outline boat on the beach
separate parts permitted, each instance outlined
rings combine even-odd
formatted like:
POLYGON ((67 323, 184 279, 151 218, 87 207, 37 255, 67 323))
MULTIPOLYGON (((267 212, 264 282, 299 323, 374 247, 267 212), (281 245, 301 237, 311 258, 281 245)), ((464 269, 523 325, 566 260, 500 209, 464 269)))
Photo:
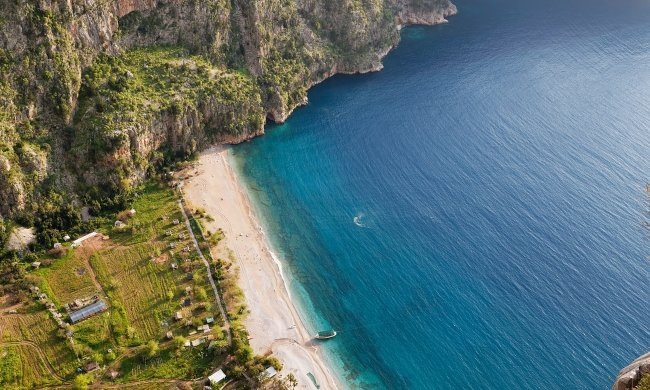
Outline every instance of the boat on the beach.
POLYGON ((316 335, 316 339, 322 340, 334 338, 337 334, 337 333, 335 330, 331 329, 329 330, 321 331, 316 335))

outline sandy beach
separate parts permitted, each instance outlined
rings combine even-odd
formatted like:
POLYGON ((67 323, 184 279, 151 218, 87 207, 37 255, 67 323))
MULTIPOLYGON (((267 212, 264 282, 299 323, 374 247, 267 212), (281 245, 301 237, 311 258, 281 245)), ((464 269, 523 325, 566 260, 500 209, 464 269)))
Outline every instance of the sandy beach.
POLYGON ((184 187, 185 197, 192 207, 203 207, 215 220, 206 224, 206 228, 212 232, 220 228, 225 232, 225 241, 219 246, 223 252, 225 246, 234 251, 240 271, 240 285, 245 294, 250 313, 247 318, 246 325, 251 337, 250 343, 256 354, 264 354, 270 351, 284 364, 282 375, 293 373, 298 380, 300 389, 312 389, 316 388, 307 374, 312 373, 321 389, 332 389, 341 388, 329 368, 324 362, 318 348, 312 345, 313 332, 308 332, 300 319, 283 280, 280 267, 272 256, 269 245, 255 216, 249 200, 228 161, 229 147, 215 146, 201 154, 198 163, 191 171, 191 177, 186 180, 184 187))

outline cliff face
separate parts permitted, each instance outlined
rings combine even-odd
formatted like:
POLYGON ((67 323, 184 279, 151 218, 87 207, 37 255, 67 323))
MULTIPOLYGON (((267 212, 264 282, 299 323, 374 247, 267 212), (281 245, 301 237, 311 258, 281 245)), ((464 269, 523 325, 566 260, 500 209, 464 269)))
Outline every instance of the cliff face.
POLYGON ((50 192, 81 195, 90 194, 84 198, 102 198, 126 191, 152 167, 215 142, 237 143, 263 133, 264 118, 283 122, 296 106, 306 103, 307 88, 338 72, 354 73, 381 69, 381 57, 399 41, 398 28, 404 24, 438 24, 457 11, 448 0, 36 0, 14 0, 0 8, 0 219, 38 210, 34 203, 50 192))
POLYGON ((640 383, 642 378, 646 376, 650 376, 650 352, 638 358, 620 372, 611 390, 632 390, 640 383))

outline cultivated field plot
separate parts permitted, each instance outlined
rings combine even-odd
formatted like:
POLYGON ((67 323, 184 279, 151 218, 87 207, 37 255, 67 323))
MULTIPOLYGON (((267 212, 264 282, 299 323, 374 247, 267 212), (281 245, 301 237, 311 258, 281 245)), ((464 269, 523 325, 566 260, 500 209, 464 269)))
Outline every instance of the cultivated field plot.
MULTIPOLYGON (((212 294, 203 265, 199 260, 175 197, 171 191, 152 184, 147 186, 134 203, 135 216, 126 221, 126 228, 112 231, 109 245, 92 256, 90 262, 99 282, 104 288, 113 306, 119 306, 124 309, 128 326, 134 330, 136 338, 140 340, 159 339, 169 330, 175 331, 179 326, 173 320, 174 313, 182 309, 187 319, 214 315, 206 310, 197 310, 194 292, 201 290, 209 292, 206 297, 197 300, 213 302, 212 294), (182 305, 186 299, 191 299, 192 305, 182 305)), ((207 309, 212 309, 211 305, 207 305, 207 309)))
POLYGON ((69 243, 64 243, 67 253, 60 259, 44 257, 40 268, 31 272, 35 284, 54 302, 66 322, 71 321, 61 307, 74 301, 96 296, 108 305, 107 309, 61 329, 32 293, 30 303, 13 314, 0 316, 0 374, 0 388, 33 388, 70 382, 79 368, 88 363, 97 363, 98 369, 91 374, 97 379, 106 380, 113 371, 118 376, 110 381, 125 383, 136 380, 154 380, 149 383, 127 388, 173 388, 173 384, 163 378, 195 378, 203 375, 224 358, 223 354, 208 350, 209 341, 223 339, 213 295, 204 265, 199 258, 173 192, 158 184, 150 184, 141 189, 132 206, 136 213, 127 210, 120 213, 121 223, 107 222, 99 230, 102 234, 84 241, 80 248, 71 248, 69 243), (142 356, 149 342, 156 343, 159 350, 153 359, 142 356), (180 348, 171 338, 182 335, 180 348))
POLYGON ((75 250, 69 250, 63 258, 59 259, 51 259, 52 262, 50 266, 41 268, 34 274, 41 277, 40 286, 42 291, 46 293, 59 306, 69 303, 77 299, 81 299, 101 294, 100 286, 96 285, 93 280, 92 269, 89 267, 88 260, 93 251, 98 244, 93 245, 86 242, 84 246, 75 250))
POLYGON ((65 338, 61 336, 56 324, 46 311, 37 311, 30 313, 25 313, 17 315, 8 315, 0 316, 0 346, 7 342, 31 342, 37 349, 41 351, 44 357, 52 366, 55 370, 57 374, 64 377, 74 372, 76 366, 76 358, 69 344, 65 338))
POLYGON ((91 260, 96 270, 99 280, 115 293, 114 298, 121 302, 126 310, 126 315, 130 325, 134 327, 139 337, 144 340, 161 337, 161 330, 160 321, 164 318, 173 316, 173 308, 177 306, 176 302, 168 300, 166 292, 177 290, 170 264, 159 264, 151 260, 151 256, 161 245, 142 243, 101 252, 91 260))
POLYGON ((54 374, 43 359, 37 348, 31 345, 0 345, 0 388, 5 389, 21 389, 39 387, 60 384, 61 382, 54 374))
POLYGON ((117 244, 126 245, 150 241, 153 239, 163 239, 167 230, 171 229, 178 233, 186 230, 182 215, 177 203, 177 199, 173 192, 168 189, 162 188, 158 183, 151 183, 146 185, 140 195, 134 202, 133 207, 136 213, 133 217, 129 219, 126 223, 129 228, 125 230, 125 234, 113 234, 112 238, 117 244), (179 224, 173 224, 174 220, 178 220, 179 224))

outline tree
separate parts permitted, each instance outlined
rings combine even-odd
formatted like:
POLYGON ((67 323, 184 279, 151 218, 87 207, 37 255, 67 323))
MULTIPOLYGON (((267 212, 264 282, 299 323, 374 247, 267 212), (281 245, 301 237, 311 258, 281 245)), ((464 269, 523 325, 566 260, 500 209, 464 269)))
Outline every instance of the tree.
POLYGON ((99 352, 96 352, 92 353, 92 360, 93 360, 99 364, 105 363, 104 362, 104 355, 103 355, 99 352))
POLYGON ((222 353, 225 352, 229 345, 227 340, 225 339, 219 339, 214 341, 214 344, 212 344, 215 351, 218 351, 218 353, 222 353))
POLYGON ((174 295, 175 295, 173 290, 169 290, 166 295, 168 300, 168 301, 172 301, 174 297, 174 295))
POLYGON ((159 346, 158 342, 154 340, 150 340, 146 345, 144 350, 145 356, 146 358, 150 359, 158 355, 159 351, 159 346))
POLYGON ((298 386, 298 382, 296 378, 293 373, 289 373, 287 376, 288 385, 292 388, 290 389, 294 389, 298 386))
POLYGON ((80 374, 75 377, 75 378, 73 382, 73 388, 76 390, 85 390, 89 388, 89 384, 91 383, 90 377, 86 374, 80 374))
POLYGON ((111 362, 115 360, 117 356, 116 356, 115 352, 111 351, 107 352, 105 356, 105 361, 111 362))
POLYGON ((196 291, 195 295, 197 300, 201 301, 202 302, 207 300, 207 294, 206 290, 202 287, 199 287, 196 291))
POLYGON ((186 341, 187 341, 185 337, 181 336, 175 336, 172 341, 173 348, 176 350, 180 350, 183 348, 184 348, 186 341))

